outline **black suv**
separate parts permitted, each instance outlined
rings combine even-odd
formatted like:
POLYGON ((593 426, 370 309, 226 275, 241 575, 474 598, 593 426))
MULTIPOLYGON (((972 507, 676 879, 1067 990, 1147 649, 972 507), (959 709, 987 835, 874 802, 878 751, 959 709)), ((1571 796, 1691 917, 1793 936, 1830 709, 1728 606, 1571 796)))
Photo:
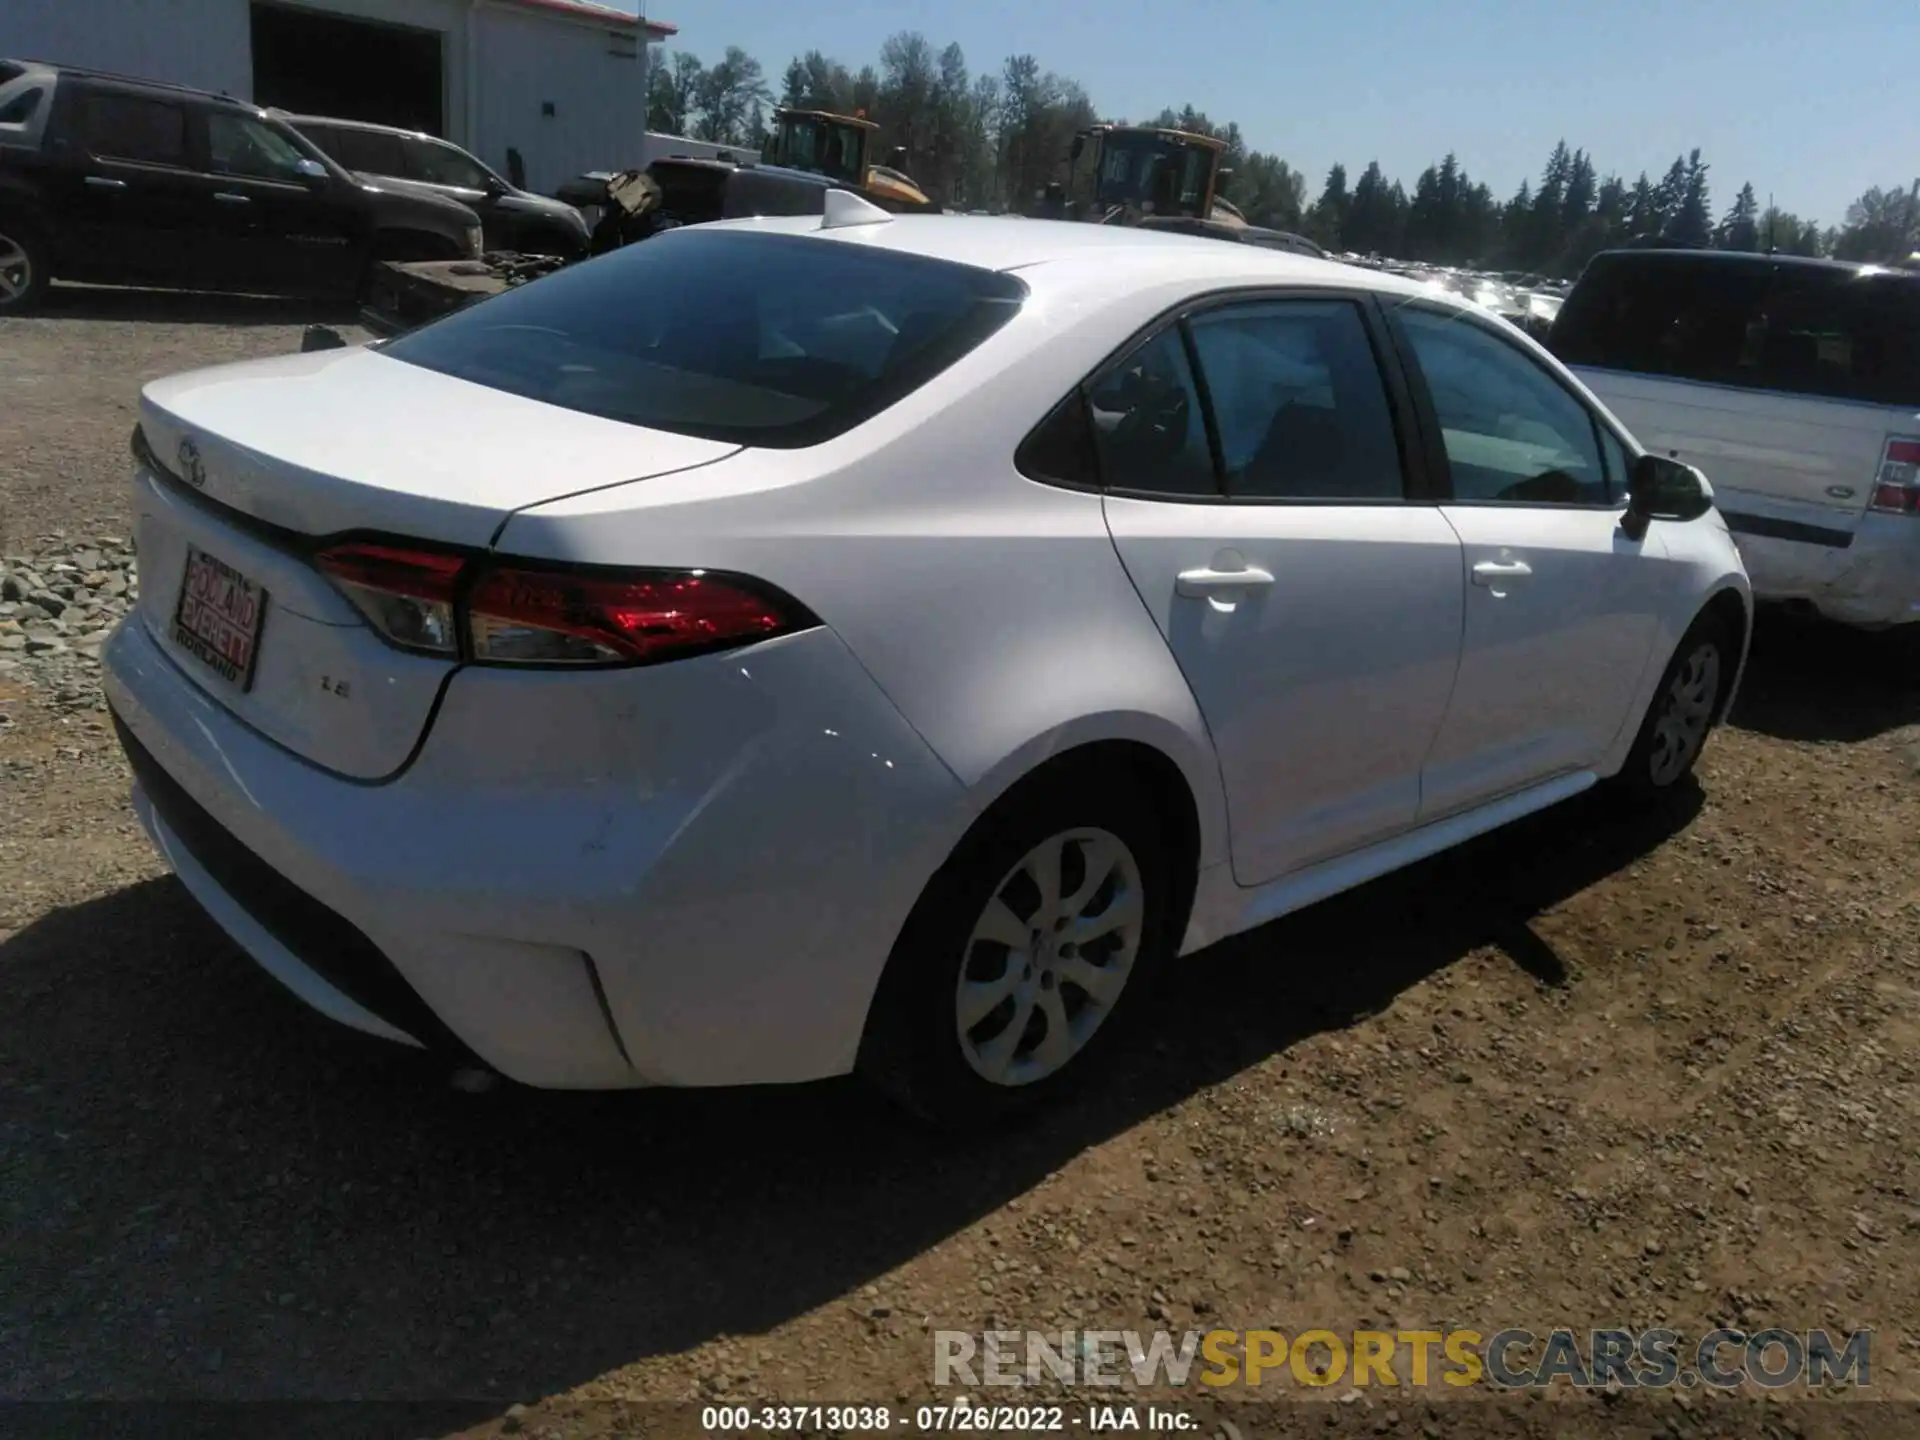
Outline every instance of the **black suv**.
POLYGON ((403 182, 377 183, 350 174, 279 119, 251 105, 202 91, 49 64, 0 59, 0 315, 30 307, 52 279, 246 293, 351 296, 362 292, 373 261, 457 258, 481 253, 483 235, 477 215, 457 202, 403 182))
POLYGON ((284 120, 346 169, 380 179, 398 179, 426 186, 472 209, 482 220, 487 250, 578 258, 588 250, 589 230, 579 211, 569 204, 515 187, 463 148, 426 134, 360 121, 273 112, 276 117, 284 120))

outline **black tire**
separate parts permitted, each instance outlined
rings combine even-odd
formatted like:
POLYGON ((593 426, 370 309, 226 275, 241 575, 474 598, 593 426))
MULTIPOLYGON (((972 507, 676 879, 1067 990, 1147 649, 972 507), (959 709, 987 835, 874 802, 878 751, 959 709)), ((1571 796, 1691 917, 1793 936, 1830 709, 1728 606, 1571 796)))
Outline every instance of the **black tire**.
MULTIPOLYGON (((1122 1050, 1148 1007, 1147 997, 1177 946, 1186 906, 1164 825, 1149 795, 1133 785, 1083 773, 1038 780, 1009 796, 981 819, 925 889, 897 939, 875 996, 857 1066, 862 1076, 914 1114, 944 1128, 970 1129, 1050 1103, 1122 1050), (1044 917, 1022 910, 1022 887, 1038 896, 1027 877, 1012 874, 1044 842, 1070 835, 1061 867, 1064 890, 1088 884, 1088 854, 1113 853, 1106 841, 1117 841, 1139 877, 1138 941, 1128 966, 1101 941, 1090 941, 1086 954, 1054 953, 1058 931, 1023 953, 974 936, 990 902, 999 896, 1025 927, 1044 917), (1022 1031, 1010 1044, 1015 1066, 1044 1069, 1032 1021, 1039 1019, 1043 1039, 1063 1013, 1072 1029, 1088 1019, 1091 1032, 1056 1071, 1001 1084, 987 1078, 968 1055, 980 1056, 1024 1014, 1022 1031), (1027 978, 1016 987, 1028 995, 1025 1012, 1013 992, 963 1036, 958 1006, 961 980, 1004 985, 1018 967, 1027 978), (1071 971, 1090 956, 1096 969, 1124 968, 1124 979, 1102 1018, 1090 1019, 1101 1005, 1071 978, 1071 971)), ((1123 887, 1112 878, 1089 892, 1083 911, 1117 914, 1123 887)), ((1115 862, 1111 877, 1123 875, 1125 863, 1115 862)))
POLYGON ((52 278, 48 250, 37 229, 16 217, 0 214, 0 316, 31 312, 43 300, 52 278))
POLYGON ((1654 805, 1673 793, 1692 772, 1710 734, 1721 718, 1739 660, 1738 640, 1732 628, 1720 616, 1701 615, 1685 633, 1660 678, 1632 748, 1619 773, 1608 784, 1615 796, 1631 805, 1654 805))

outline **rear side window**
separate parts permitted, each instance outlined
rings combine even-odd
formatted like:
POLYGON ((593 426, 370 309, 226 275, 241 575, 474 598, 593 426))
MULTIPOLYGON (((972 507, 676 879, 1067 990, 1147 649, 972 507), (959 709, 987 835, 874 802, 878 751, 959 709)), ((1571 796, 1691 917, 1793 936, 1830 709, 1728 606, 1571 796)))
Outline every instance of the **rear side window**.
POLYGON ((1028 292, 1014 276, 869 246, 790 235, 691 230, 666 234, 554 274, 453 314, 393 341, 380 353, 483 386, 621 422, 746 445, 795 448, 827 441, 898 402, 976 347, 1014 315, 1028 292))
POLYGON ((182 107, 142 97, 106 94, 85 95, 80 106, 78 134, 89 152, 98 157, 178 167, 186 164, 186 113, 182 107))
POLYGON ((1565 362, 1704 382, 1903 406, 1920 404, 1920 361, 1914 339, 1920 328, 1920 283, 1907 276, 1858 272, 1836 267, 1650 257, 1596 260, 1574 289, 1552 329, 1551 347, 1565 362))
POLYGON ((1741 357, 1743 375, 1760 388, 1907 407, 1920 406, 1920 281, 1904 275, 1864 273, 1813 267, 1783 266, 1776 276, 1757 329, 1741 357))
POLYGON ((43 92, 36 86, 18 94, 0 104, 0 125, 23 126, 32 120, 39 106, 43 92))
POLYGON ((1228 494, 1308 500, 1400 500, 1404 490, 1397 440, 1381 375, 1358 306, 1346 301, 1275 301, 1204 312, 1188 321, 1215 419, 1228 494))
POLYGON ((369 174, 398 177, 406 174, 400 137, 389 133, 342 127, 331 132, 332 144, 326 147, 330 155, 346 169, 369 174))
POLYGON ((1217 497, 1219 493, 1203 409, 1178 327, 1165 329, 1135 349, 1090 386, 1088 397, 1102 480, 1111 489, 1174 497, 1217 497))

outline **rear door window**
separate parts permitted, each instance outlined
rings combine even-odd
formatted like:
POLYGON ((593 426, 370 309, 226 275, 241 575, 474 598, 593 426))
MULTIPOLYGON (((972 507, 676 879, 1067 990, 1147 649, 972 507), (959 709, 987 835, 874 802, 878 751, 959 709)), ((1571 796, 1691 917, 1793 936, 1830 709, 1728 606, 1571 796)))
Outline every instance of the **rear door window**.
POLYGON ((690 230, 661 235, 462 310, 392 341, 381 354, 494 389, 617 421, 738 444, 791 448, 820 443, 893 405, 976 347, 1014 315, 1028 292, 1015 276, 870 246, 799 236, 690 230))
POLYGON ((1266 301, 1202 312, 1188 322, 1215 419, 1228 495, 1261 498, 1342 501, 1403 499, 1404 485, 1397 439, 1382 377, 1358 306, 1350 301, 1266 301))
POLYGON ((100 93, 84 95, 79 108, 78 131, 83 144, 95 157, 174 167, 186 167, 186 110, 180 106, 146 97, 100 93))

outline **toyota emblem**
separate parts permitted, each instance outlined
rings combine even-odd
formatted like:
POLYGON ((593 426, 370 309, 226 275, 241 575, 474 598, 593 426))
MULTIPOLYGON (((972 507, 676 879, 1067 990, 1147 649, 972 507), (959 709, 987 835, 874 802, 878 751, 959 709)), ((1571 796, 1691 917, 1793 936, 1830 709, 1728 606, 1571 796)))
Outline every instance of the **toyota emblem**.
POLYGON ((182 476, 190 485, 197 489, 204 488, 206 481, 205 469, 196 443, 190 438, 183 438, 179 445, 177 454, 182 476))

